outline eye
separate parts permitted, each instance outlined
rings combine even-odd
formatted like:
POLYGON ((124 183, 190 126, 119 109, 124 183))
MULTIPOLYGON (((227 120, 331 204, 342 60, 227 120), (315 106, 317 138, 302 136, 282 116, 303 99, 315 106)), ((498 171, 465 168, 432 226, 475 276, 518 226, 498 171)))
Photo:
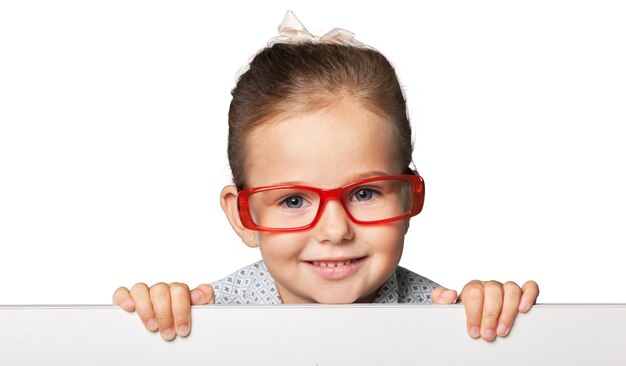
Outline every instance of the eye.
POLYGON ((352 198, 353 201, 368 201, 372 199, 378 195, 378 194, 375 190, 368 188, 361 188, 355 192, 352 198))
POLYGON ((306 205, 306 203, 305 199, 301 196, 293 195, 295 196, 290 196, 285 199, 281 202, 281 205, 283 205, 291 209, 296 209, 301 208, 306 205))

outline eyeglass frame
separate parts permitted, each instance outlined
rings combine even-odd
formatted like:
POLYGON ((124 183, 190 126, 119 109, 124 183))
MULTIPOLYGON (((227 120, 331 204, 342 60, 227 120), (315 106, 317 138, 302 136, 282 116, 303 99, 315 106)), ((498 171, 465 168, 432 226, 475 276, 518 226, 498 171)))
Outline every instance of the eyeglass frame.
POLYGON ((301 185, 277 185, 256 187, 240 190, 237 195, 237 206, 241 222, 245 228, 256 231, 271 232, 296 232, 308 230, 316 225, 321 217, 327 202, 334 199, 340 202, 346 214, 351 221, 360 225, 375 225, 393 222, 417 215, 421 212, 424 203, 425 187, 423 178, 417 174, 411 175, 400 175, 378 176, 368 178, 361 180, 333 189, 324 189, 301 185), (253 193, 277 189, 284 189, 305 190, 317 193, 320 198, 319 206, 316 214, 312 221, 307 225, 291 228, 270 228, 257 225, 252 218, 252 215, 250 211, 249 198, 253 193), (409 180, 413 188, 413 204, 411 208, 407 213, 393 218, 371 221, 363 221, 355 219, 346 206, 344 199, 345 192, 351 188, 371 182, 385 180, 399 180, 397 179, 409 180))

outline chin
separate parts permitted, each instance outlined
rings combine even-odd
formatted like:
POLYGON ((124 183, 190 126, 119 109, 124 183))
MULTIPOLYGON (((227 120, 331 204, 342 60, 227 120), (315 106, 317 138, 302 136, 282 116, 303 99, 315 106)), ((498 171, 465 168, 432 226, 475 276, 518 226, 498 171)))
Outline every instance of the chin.
POLYGON ((333 294, 325 293, 317 296, 313 299, 318 303, 323 304, 349 304, 358 302, 364 296, 359 296, 359 294, 351 294, 341 293, 333 294))

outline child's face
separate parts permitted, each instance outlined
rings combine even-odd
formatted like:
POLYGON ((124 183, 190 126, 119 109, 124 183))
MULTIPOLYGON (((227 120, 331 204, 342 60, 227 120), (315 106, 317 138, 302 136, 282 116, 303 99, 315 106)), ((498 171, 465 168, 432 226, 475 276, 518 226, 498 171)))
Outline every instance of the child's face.
MULTIPOLYGON (((327 202, 319 222, 309 230, 289 233, 255 232, 242 227, 237 217, 234 187, 226 187, 222 196, 222 203, 235 229, 249 246, 259 246, 265 263, 275 280, 284 303, 338 303, 371 302, 378 288, 392 274, 399 262, 402 253, 404 236, 408 227, 408 219, 377 225, 359 225, 350 221, 340 203, 334 200, 327 202), (343 266, 342 271, 324 276, 317 261, 350 258, 357 261, 343 266)), ((363 178, 380 175, 400 175, 406 167, 401 166, 390 126, 349 100, 334 108, 290 118, 264 126, 252 132, 246 144, 246 183, 248 187, 274 185, 283 183, 298 184, 327 189, 339 187, 363 178)))

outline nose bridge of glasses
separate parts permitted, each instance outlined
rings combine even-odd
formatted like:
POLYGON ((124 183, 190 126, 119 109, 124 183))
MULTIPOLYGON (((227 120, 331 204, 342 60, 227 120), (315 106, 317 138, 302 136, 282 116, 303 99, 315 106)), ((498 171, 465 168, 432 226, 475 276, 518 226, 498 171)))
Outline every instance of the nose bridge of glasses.
POLYGON ((338 209, 342 210, 345 215, 349 215, 348 214, 347 210, 343 201, 345 189, 341 188, 335 188, 337 189, 321 190, 318 193, 320 197, 319 215, 321 216, 323 215, 327 205, 329 203, 332 201, 336 201, 336 204, 339 206, 338 209))

